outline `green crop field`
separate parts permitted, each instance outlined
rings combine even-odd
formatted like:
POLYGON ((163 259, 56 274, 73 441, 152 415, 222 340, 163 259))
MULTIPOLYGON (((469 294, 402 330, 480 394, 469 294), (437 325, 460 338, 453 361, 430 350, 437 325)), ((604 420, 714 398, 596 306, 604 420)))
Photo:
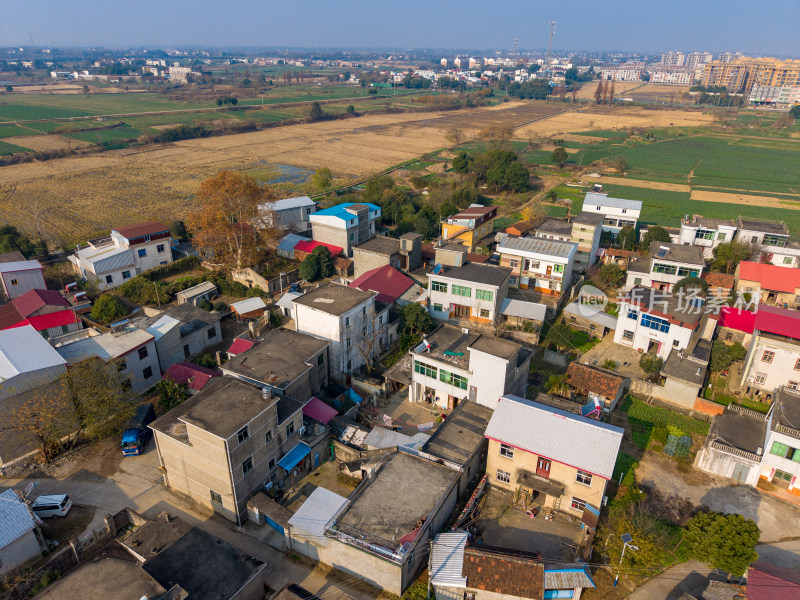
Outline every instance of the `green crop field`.
POLYGON ((12 144, 0 140, 0 155, 6 155, 20 153, 30 152, 30 149, 22 147, 12 144))
POLYGON ((628 148, 619 153, 628 161, 627 176, 631 178, 673 183, 688 183, 689 174, 696 165, 728 144, 728 140, 710 137, 682 137, 628 148))
POLYGON ((121 140, 134 139, 143 134, 139 129, 133 128, 125 124, 124 126, 94 131, 86 131, 66 134, 67 137, 97 144, 101 144, 121 140))

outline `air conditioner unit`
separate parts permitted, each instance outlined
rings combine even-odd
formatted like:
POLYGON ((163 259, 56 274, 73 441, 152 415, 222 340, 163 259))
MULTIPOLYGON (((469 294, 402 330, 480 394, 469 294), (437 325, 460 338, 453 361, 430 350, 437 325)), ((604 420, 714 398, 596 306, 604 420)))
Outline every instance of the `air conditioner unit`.
POLYGON ((298 433, 301 437, 302 436, 304 435, 306 430, 306 426, 304 425, 298 429, 298 433))

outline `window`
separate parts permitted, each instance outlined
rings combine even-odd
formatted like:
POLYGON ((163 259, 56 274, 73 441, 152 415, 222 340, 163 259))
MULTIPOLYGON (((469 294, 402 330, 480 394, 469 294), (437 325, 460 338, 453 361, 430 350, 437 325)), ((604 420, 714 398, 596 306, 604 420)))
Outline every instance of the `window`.
POLYGON ((221 505, 222 503, 222 498, 220 494, 212 490, 210 490, 210 492, 211 502, 217 504, 221 505))
POLYGON ((633 341, 634 337, 634 331, 624 330, 623 333, 623 339, 627 341, 633 341))
POLYGON ((347 349, 351 348, 351 338, 347 337, 349 338, 346 338, 346 347, 347 349))
POLYGON ((486 290, 476 289, 476 299, 480 300, 493 301, 493 291, 486 290))
POLYGON ((658 331, 665 333, 669 333, 670 325, 667 320, 652 316, 648 314, 642 314, 641 320, 640 322, 642 326, 658 331))
POLYGON ((434 306, 434 311, 441 312, 443 311, 443 305, 438 303, 435 303, 434 306))
POLYGON ((273 434, 271 429, 270 429, 266 432, 265 437, 265 443, 268 444, 273 438, 273 434))
POLYGON ((503 482, 504 483, 510 483, 510 473, 498 469, 497 472, 496 477, 497 481, 503 482))
POLYGON ((452 294, 464 297, 472 297, 472 290, 471 288, 454 284, 452 287, 452 294))
POLYGON ((499 450, 500 455, 509 458, 514 458, 514 450, 512 446, 504 444, 500 444, 500 452, 499 450))
POLYGON ((285 430, 287 438, 291 436, 294 432, 295 430, 294 423, 292 422, 287 425, 285 430))
POLYGON ((596 206, 596 210, 599 211, 601 210, 601 207, 600 206, 596 206))
POLYGON ((793 260, 793 258, 789 256, 785 256, 787 257, 784 257, 783 262, 785 264, 791 264, 793 260))
POLYGON ((628 210, 623 208, 621 211, 623 215, 624 214, 627 212, 627 211, 628 210))
POLYGON ((379 325, 383 325, 383 320, 384 318, 382 314, 380 317, 379 315, 378 323, 379 325))
POLYGON ((639 312, 635 310, 629 309, 627 317, 629 319, 637 320, 639 316, 639 312))
POLYGON ((796 390, 800 387, 800 383, 796 381, 790 381, 792 380, 788 381, 787 386, 789 389, 796 390))
POLYGON ((592 474, 581 470, 577 470, 576 480, 577 482, 586 485, 591 485, 592 479, 592 474))
POLYGON ((720 241, 725 241, 726 239, 726 233, 724 233, 720 232, 719 234, 718 232, 717 239, 720 241))
POLYGON ((113 276, 111 275, 107 275, 105 278, 106 283, 109 284, 113 283, 113 276))
POLYGON ((318 365, 320 366, 324 364, 324 354, 320 354, 318 357, 318 365))
POLYGON ((677 271, 678 276, 685 277, 698 277, 699 271, 695 269, 691 269, 683 267, 679 267, 677 271))
POLYGON ((762 385, 765 383, 766 378, 766 374, 764 373, 757 373, 755 377, 755 383, 762 385))
POLYGON ((562 265, 554 265, 554 272, 559 273, 563 273, 564 270, 564 266, 562 265))
POLYGON ((642 281, 642 278, 636 277, 638 278, 634 278, 634 285, 641 285, 642 281))
POLYGON ((368 331, 367 326, 364 326, 362 329, 362 335, 365 336, 367 335, 368 331))
POLYGON ((677 274, 677 266, 660 263, 653 263, 652 272, 657 273, 673 275, 677 274))
POLYGON ((213 339, 215 336, 216 338, 216 329, 213 327, 212 327, 208 329, 207 333, 208 339, 213 339))
MULTIPOLYGON (((464 390, 468 389, 468 382, 467 378, 460 375, 451 373, 441 368, 439 376, 440 381, 454 386, 464 390)), ((435 372, 433 376, 435 378, 435 372)))
POLYGON ((249 436, 249 430, 247 426, 244 427, 237 432, 237 439, 239 444, 243 443, 249 436))
POLYGON ((367 311, 366 307, 362 307, 362 317, 365 317, 367 312, 367 311))
POLYGON ((771 363, 773 360, 775 354, 773 351, 765 350, 762 355, 761 360, 763 362, 767 363, 771 363))
POLYGON ((16 279, 12 279, 11 281, 11 285, 13 286, 18 285, 18 280, 16 279))
POLYGON ((509 266, 513 268, 515 268, 519 266, 519 260, 510 260, 509 262, 509 266))
POLYGON ((242 464, 242 468, 243 474, 244 475, 246 476, 253 468, 253 464, 252 457, 248 457, 242 464))
POLYGON ((346 317, 345 320, 345 327, 350 327, 350 317, 346 317))
POLYGON ((714 231, 710 230, 698 229, 695 235, 695 239, 710 240, 714 240, 714 231))
POLYGON ((148 366, 142 372, 143 377, 145 380, 150 378, 153 374, 152 367, 148 366))
POLYGON ((464 595, 464 600, 475 600, 475 593, 467 592, 465 592, 464 595))
POLYGON ((130 271, 123 271, 122 274, 122 279, 125 280, 126 280, 131 278, 131 274, 130 271))
POLYGON ((347 363, 347 368, 346 366, 347 371, 353 370, 352 369, 352 360, 348 360, 347 363))
POLYGON ((146 249, 143 248, 138 250, 138 256, 141 257, 146 257, 147 254, 146 249))
POLYGON ((573 496, 571 503, 571 507, 573 510, 582 511, 584 510, 587 502, 583 500, 573 496))
POLYGON ((772 445, 770 449, 770 453, 782 457, 787 457, 787 456, 792 448, 785 444, 775 441, 772 445))
POLYGON ((428 377, 436 378, 437 374, 437 368, 415 360, 414 365, 414 371, 420 374, 424 375, 428 377))
POLYGON ((487 309, 481 309, 480 308, 479 313, 480 318, 484 318, 488 319, 490 316, 490 311, 487 309))
POLYGON ((672 346, 674 347, 678 347, 680 342, 679 340, 675 339, 674 341, 673 339, 672 346))
POLYGON ((352 232, 349 236, 349 240, 352 241, 354 241, 355 237, 355 234, 353 233, 352 232))
POLYGON ((161 244, 157 245, 157 251, 158 253, 162 253, 165 252, 165 246, 164 244, 161 244))
POLYGON ((268 464, 268 468, 271 470, 274 469, 276 462, 277 461, 273 458, 272 460, 271 458, 268 464))
MULTIPOLYGON (((726 341, 730 341, 733 339, 733 335, 731 332, 727 332, 724 337, 725 342, 726 341)), ((800 359, 799 358, 798 363, 800 363, 800 359)), ((797 368, 797 365, 794 367, 797 368)))
POLYGON ((68 327, 67 325, 63 325, 62 324, 61 329, 62 334, 67 334, 68 332, 68 327))
POLYGON ((142 346, 144 347, 139 348, 138 353, 139 359, 142 360, 148 356, 148 350, 146 346, 142 346))
POLYGON ((431 281, 431 287, 432 291, 447 293, 448 289, 447 283, 436 281, 431 281))
POLYGON ((118 372, 121 372, 127 369, 127 364, 125 360, 124 359, 120 359, 117 364, 117 368, 118 372))

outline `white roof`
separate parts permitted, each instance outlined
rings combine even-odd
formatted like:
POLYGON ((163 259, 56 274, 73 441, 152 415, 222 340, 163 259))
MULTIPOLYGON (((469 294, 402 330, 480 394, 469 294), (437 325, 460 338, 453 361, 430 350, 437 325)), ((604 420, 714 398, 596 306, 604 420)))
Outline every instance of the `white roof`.
POLYGON ((97 247, 88 247, 80 250, 74 254, 78 261, 84 265, 84 268, 88 268, 96 275, 134 265, 134 259, 131 250, 125 246, 118 246, 112 243, 97 247))
POLYGON ((369 433, 363 441, 363 445, 378 449, 397 447, 410 447, 418 449, 427 442, 430 436, 424 433, 418 433, 413 436, 409 436, 402 433, 379 427, 374 427, 369 433))
POLYGON ((642 206, 642 202, 640 201, 610 197, 603 193, 593 192, 588 192, 585 197, 584 201, 584 205, 589 204, 603 206, 613 208, 621 208, 641 211, 642 206))
POLYGON ((180 325, 180 321, 168 315, 164 315, 149 327, 145 330, 149 333, 157 340, 159 339, 173 328, 180 325))
POLYGON ((611 478, 623 435, 623 429, 508 394, 500 398, 485 432, 486 437, 591 473, 607 479, 611 478))
POLYGON ((323 487, 317 487, 289 520, 289 524, 313 536, 323 537, 326 529, 348 502, 347 498, 341 496, 323 487))
POLYGON ((207 281, 185 289, 177 293, 177 296, 186 297, 190 297, 204 293, 213 290, 216 292, 217 289, 215 284, 209 281, 207 281))
POLYGON ((66 364, 66 362, 52 346, 30 325, 0 331, 0 381, 4 381, 24 373, 66 364))
POLYGON ((577 248, 577 244, 572 242, 568 242, 537 237, 517 237, 506 234, 500 238, 497 246, 496 251, 501 254, 505 252, 520 255, 528 255, 535 258, 551 259, 555 257, 567 259, 575 253, 577 248))
POLYGON ((95 356, 105 361, 116 359, 154 339, 152 334, 132 326, 127 329, 117 333, 106 333, 95 336, 82 338, 73 342, 69 342, 57 347, 57 352, 70 364, 95 356))
POLYGON ((298 208, 306 206, 312 206, 317 203, 308 196, 299 196, 290 198, 278 200, 264 205, 264 207, 276 211, 298 208))
POLYGON ((266 308, 266 304, 261 297, 255 297, 234 303, 230 305, 231 309, 235 310, 239 315, 262 309, 266 308))
POLYGON ((41 269, 43 268, 38 260, 28 260, 24 261, 17 261, 2 263, 0 263, 0 273, 20 271, 26 270, 41 269))
POLYGON ((34 519, 27 505, 21 501, 18 495, 11 488, 0 492, 0 548, 4 548, 30 531, 34 529, 35 525, 34 519))
POLYGON ((508 316, 518 317, 523 318, 540 321, 545 321, 547 307, 542 304, 506 298, 502 301, 501 308, 501 314, 508 316))
POLYGON ((430 565, 431 584, 450 587, 465 588, 467 581, 463 575, 464 551, 468 536, 467 532, 455 532, 451 533, 441 533, 436 536, 431 552, 430 565))
POLYGON ((576 302, 572 302, 565 307, 563 311, 564 313, 571 314, 601 325, 610 329, 616 329, 618 320, 616 317, 604 312, 600 312, 592 313, 587 311, 587 314, 583 314, 578 303, 576 302))
POLYGON ((281 308, 290 309, 290 310, 294 308, 294 299, 298 297, 304 295, 300 292, 286 292, 276 303, 277 306, 281 308))

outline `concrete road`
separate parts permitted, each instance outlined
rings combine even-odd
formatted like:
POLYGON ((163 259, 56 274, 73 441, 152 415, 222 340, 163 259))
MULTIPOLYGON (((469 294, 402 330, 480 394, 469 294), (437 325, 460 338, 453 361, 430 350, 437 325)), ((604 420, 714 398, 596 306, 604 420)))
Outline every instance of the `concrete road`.
POLYGON ((710 570, 702 563, 694 561, 689 562, 674 566, 651 580, 628 596, 629 600, 676 600, 685 592, 697 598, 701 597, 701 593, 706 587, 710 570))
MULTIPOLYGON (((328 600, 351 598, 357 600, 375 600, 378 592, 355 578, 308 563, 295 556, 286 555, 270 546, 270 542, 278 546, 280 542, 280 535, 268 528, 259 528, 247 522, 242 528, 170 492, 163 486, 157 453, 152 442, 144 455, 123 458, 116 443, 107 440, 100 443, 101 451, 92 450, 87 458, 78 457, 79 469, 65 478, 39 477, 28 479, 7 479, 0 482, 0 487, 22 489, 33 480, 38 482, 31 496, 55 493, 68 493, 75 504, 94 510, 94 514, 87 528, 102 528, 104 515, 129 507, 150 518, 165 510, 207 531, 268 564, 267 583, 273 590, 278 590, 290 580, 328 600)), ((58 524, 68 524, 70 514, 58 524)))

